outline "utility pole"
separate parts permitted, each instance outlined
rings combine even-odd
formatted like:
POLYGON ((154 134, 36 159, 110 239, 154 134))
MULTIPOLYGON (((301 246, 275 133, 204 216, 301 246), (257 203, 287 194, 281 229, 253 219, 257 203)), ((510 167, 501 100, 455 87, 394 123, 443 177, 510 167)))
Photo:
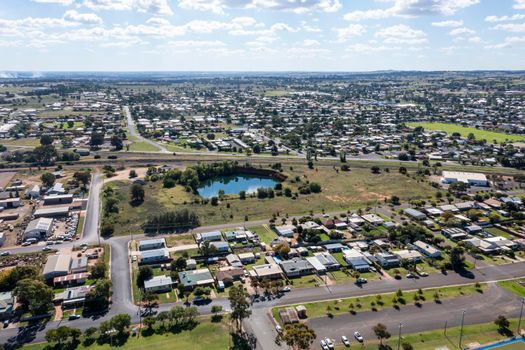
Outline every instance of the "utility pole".
POLYGON ((517 329, 518 336, 519 334, 520 336, 521 324, 523 312, 523 309, 525 301, 525 299, 522 299, 521 302, 521 306, 519 319, 517 329))
POLYGON ((461 350, 462 348, 462 344, 463 330, 464 324, 465 310, 463 310, 462 313, 461 325, 460 330, 459 347, 461 350))
POLYGON ((401 323, 399 324, 398 337, 397 350, 400 350, 401 335, 401 331, 403 324, 401 323))
POLYGON ((448 322, 448 320, 445 321, 444 330, 444 335, 446 335, 447 328, 448 322))

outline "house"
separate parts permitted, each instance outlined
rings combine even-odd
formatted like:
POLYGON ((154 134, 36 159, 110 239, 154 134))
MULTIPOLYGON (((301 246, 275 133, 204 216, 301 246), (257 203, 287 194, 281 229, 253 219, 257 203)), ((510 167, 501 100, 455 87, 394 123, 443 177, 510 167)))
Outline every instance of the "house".
POLYGON ((222 235, 220 231, 209 231, 211 232, 197 233, 196 236, 196 240, 199 242, 210 241, 221 241, 222 237, 222 235))
POLYGON ((419 240, 414 242, 412 246, 417 250, 426 256, 430 258, 440 258, 441 256, 441 251, 438 249, 422 241, 419 240))
POLYGON ((287 260, 281 262, 280 265, 283 271, 288 278, 304 276, 305 275, 313 274, 315 271, 314 267, 306 260, 299 258, 296 258, 287 260))
POLYGON ((443 171, 441 181, 445 184, 452 184, 458 182, 462 182, 469 185, 473 186, 477 186, 486 187, 490 185, 485 174, 479 173, 466 172, 450 171, 443 171))
POLYGON ((85 300, 86 295, 88 294, 92 287, 93 286, 79 286, 75 287, 67 288, 64 292, 56 294, 55 301, 62 302, 62 308, 65 309, 77 307, 83 305, 85 300))
POLYGON ((192 259, 190 258, 186 260, 186 268, 190 270, 195 270, 197 267, 197 263, 195 259, 192 259))
POLYGON ((64 194, 62 195, 46 195, 44 198, 44 205, 53 205, 64 204, 68 204, 72 203, 73 199, 73 195, 71 194, 64 194))
POLYGON ((236 241, 240 242, 242 241, 246 241, 248 238, 246 231, 242 230, 236 230, 232 231, 227 231, 223 233, 225 240, 229 242, 236 241))
POLYGON ((276 226, 275 229, 277 232, 279 236, 286 237, 290 238, 293 237, 295 226, 291 225, 284 225, 280 226, 276 226))
POLYGON ((218 283, 221 282, 225 285, 229 285, 233 284, 234 281, 237 281, 242 279, 244 275, 244 269, 240 268, 230 267, 226 267, 219 269, 215 275, 215 278, 218 283))
POLYGON ((421 221, 426 219, 426 215, 420 211, 412 208, 406 208, 405 210, 404 208, 404 213, 411 218, 415 220, 421 221))
POLYGON ((139 251, 143 251, 159 249, 167 247, 166 246, 166 242, 164 238, 161 238, 157 239, 153 239, 143 240, 139 241, 138 247, 139 251))
POLYGON ((155 276, 152 278, 148 280, 144 281, 144 287, 145 291, 150 292, 156 293, 161 292, 168 292, 172 291, 173 282, 171 276, 161 275, 159 276, 155 276))
POLYGON ((61 195, 66 193, 66 191, 64 188, 62 183, 56 182, 53 186, 46 191, 46 195, 61 195))
POLYGON ((325 249, 329 252, 332 253, 336 252, 340 252, 346 247, 340 243, 334 243, 332 244, 328 244, 324 245, 325 249))
POLYGON ((33 239, 44 239, 51 235, 53 227, 53 218, 44 218, 42 217, 37 219, 30 221, 24 232, 23 236, 24 240, 33 239))
POLYGON ((79 285, 84 284, 90 276, 90 273, 84 272, 80 273, 69 274, 64 276, 60 276, 53 278, 53 286, 58 287, 62 286, 79 285))
POLYGON ((307 257, 306 260, 312 264, 317 271, 322 271, 324 268, 324 271, 331 271, 338 270, 341 266, 337 259, 329 253, 323 252, 315 253, 313 257, 307 257), (323 269, 319 269, 320 266, 323 266, 323 269))
POLYGON ((392 254, 396 255, 401 261, 405 260, 409 262, 410 263, 417 263, 422 261, 422 256, 420 252, 416 250, 412 250, 406 249, 404 250, 392 251, 392 254))
POLYGON ((271 264, 265 264, 253 266, 252 270, 250 270, 250 274, 252 278, 263 279, 277 279, 283 277, 283 271, 278 264, 273 263, 271 264))
POLYGON ((10 319, 13 314, 14 298, 11 291, 7 291, 9 292, 1 292, 0 295, 0 319, 4 320, 9 319, 10 319))
POLYGON ((343 258, 348 264, 351 267, 355 270, 361 272, 370 270, 370 266, 371 262, 360 250, 354 249, 347 249, 343 251, 343 258))
POLYGON ((384 223, 384 219, 375 214, 371 213, 372 214, 367 214, 362 216, 363 219, 369 223, 373 225, 380 225, 384 223))
POLYGON ((224 253, 229 252, 229 244, 226 242, 221 241, 217 242, 218 241, 214 241, 210 243, 210 246, 215 248, 218 253, 224 253))
POLYGON ((468 237, 467 233, 463 230, 459 228, 446 228, 441 230, 442 234, 446 237, 454 241, 457 241, 462 240, 468 238, 468 237))
POLYGON ((247 252, 245 253, 240 253, 239 252, 238 257, 242 263, 243 264, 250 264, 255 263, 256 259, 255 254, 251 252, 247 252))
POLYGON ((500 209, 502 205, 502 202, 494 198, 490 198, 486 200, 483 203, 487 205, 492 208, 496 209, 500 209))
POLYGON ((483 232, 483 228, 481 226, 475 225, 472 225, 465 227, 465 231, 470 234, 474 235, 479 234, 483 232))
POLYGON ((46 280, 50 280, 58 276, 64 276, 68 274, 71 260, 71 256, 66 254, 60 254, 58 255, 50 255, 47 260, 43 270, 43 278, 46 280))
POLYGON ((399 266, 401 262, 400 258, 396 255, 391 253, 379 252, 374 255, 374 256, 377 260, 378 264, 382 266, 384 268, 388 268, 395 267, 399 266))
POLYGON ((240 267, 240 268, 244 265, 236 254, 229 254, 225 257, 229 265, 233 267, 240 267))
POLYGON ((432 207, 428 207, 430 208, 425 208, 425 212, 430 215, 433 216, 441 216, 439 215, 443 214, 443 210, 442 210, 438 208, 432 207))
POLYGON ((365 220, 363 218, 356 214, 354 214, 348 218, 348 222, 356 226, 360 226, 364 224, 365 222, 365 220))
POLYGON ((187 289, 192 289, 198 286, 210 286, 214 284, 214 280, 210 272, 207 268, 203 268, 205 269, 188 270, 178 273, 179 284, 180 282, 187 289))
POLYGON ((170 259, 168 250, 164 248, 162 249, 157 249, 153 250, 143 251, 139 253, 139 260, 141 264, 148 264, 161 263, 169 260, 170 259))
POLYGON ((485 240, 477 237, 473 237, 473 238, 463 240, 465 246, 477 249, 483 253, 488 255, 493 254, 497 254, 500 250, 500 248, 496 243, 485 240))
POLYGON ((70 273, 75 274, 85 272, 87 272, 88 268, 88 259, 85 255, 81 257, 75 257, 71 259, 70 269, 70 273))

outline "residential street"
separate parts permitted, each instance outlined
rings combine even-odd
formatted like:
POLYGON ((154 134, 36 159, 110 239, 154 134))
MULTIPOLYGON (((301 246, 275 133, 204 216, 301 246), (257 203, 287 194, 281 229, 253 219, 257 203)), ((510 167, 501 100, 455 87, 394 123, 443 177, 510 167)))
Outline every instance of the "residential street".
POLYGON ((126 115, 127 123, 129 132, 131 137, 138 139, 142 142, 145 142, 157 148, 158 148, 161 153, 170 153, 165 147, 147 138, 142 137, 137 131, 136 126, 132 118, 131 114, 129 110, 129 106, 124 106, 123 109, 126 115))

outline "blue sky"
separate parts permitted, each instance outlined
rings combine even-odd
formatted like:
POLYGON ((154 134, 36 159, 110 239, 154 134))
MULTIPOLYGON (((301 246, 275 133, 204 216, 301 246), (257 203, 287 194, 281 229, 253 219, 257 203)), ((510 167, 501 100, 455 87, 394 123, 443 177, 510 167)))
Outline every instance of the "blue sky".
POLYGON ((65 70, 88 71, 92 70, 125 71, 159 70, 180 71, 361 71, 390 69, 423 70, 525 69, 525 0, 0 0, 0 70, 21 70, 34 71, 65 70))

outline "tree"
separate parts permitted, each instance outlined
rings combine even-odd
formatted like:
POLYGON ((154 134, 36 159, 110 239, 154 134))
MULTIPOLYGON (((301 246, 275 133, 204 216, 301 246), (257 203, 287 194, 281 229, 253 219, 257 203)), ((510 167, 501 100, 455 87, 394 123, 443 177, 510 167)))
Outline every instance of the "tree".
POLYGON ((141 266, 139 269, 137 277, 137 284, 140 288, 144 287, 144 282, 151 279, 154 275, 153 270, 150 266, 141 266))
POLYGON ((409 343, 405 341, 401 344, 402 349, 405 350, 413 350, 413 346, 409 343))
POLYGON ((373 330, 376 336, 380 341, 380 344, 383 345, 383 340, 386 339, 390 338, 391 335, 387 330, 386 326, 380 323, 377 324, 377 325, 373 327, 373 330))
POLYGON ((60 346, 64 342, 70 342, 74 343, 78 341, 82 333, 79 328, 73 328, 66 326, 60 326, 60 327, 48 330, 45 335, 46 341, 50 343, 56 343, 60 346))
POLYGON ((152 308, 154 304, 159 298, 158 294, 151 292, 147 292, 147 291, 142 293, 141 301, 146 305, 144 306, 148 309, 150 309, 152 308))
POLYGON ((91 266, 90 270, 91 274, 91 278, 97 279, 105 277, 106 273, 106 266, 104 262, 105 261, 100 260, 95 263, 95 264, 91 266))
POLYGON ((155 318, 151 316, 148 316, 144 318, 142 322, 146 328, 148 330, 149 330, 153 327, 156 322, 156 320, 155 318))
POLYGON ((184 257, 180 256, 177 259, 172 261, 170 266, 172 271, 182 271, 186 269, 187 265, 186 259, 184 257))
POLYGON ((137 183, 136 183, 132 185, 130 190, 131 194, 131 198, 132 202, 139 203, 143 202, 144 201, 145 193, 143 186, 137 183))
POLYGON ((377 166, 372 166, 371 168, 371 172, 374 174, 379 174, 380 172, 380 168, 377 166))
POLYGON ((201 256, 202 255, 206 257, 216 255, 217 251, 217 248, 208 241, 202 242, 199 248, 201 256))
POLYGON ((129 327, 131 322, 131 318, 129 314, 120 314, 113 316, 110 320, 110 324, 113 329, 116 330, 119 335, 121 335, 125 333, 129 327))
POLYGON ((498 330, 501 332, 508 331, 508 329, 510 325, 510 323, 506 317, 502 315, 500 315, 494 320, 494 324, 498 326, 498 330))
POLYGON ((401 166, 400 168, 399 166, 399 173, 404 174, 408 173, 407 172, 407 171, 406 167, 401 166))
POLYGON ((96 147, 97 147, 103 144, 104 142, 104 134, 102 133, 94 133, 91 135, 90 144, 91 146, 96 147))
POLYGON ((290 249, 289 245, 285 242, 281 242, 274 246, 273 250, 275 253, 276 254, 282 257, 286 257, 290 251, 290 249))
POLYGON ((123 143, 122 139, 118 136, 117 135, 113 135, 110 142, 112 143, 110 144, 116 148, 114 149, 118 151, 123 149, 123 143))
POLYGON ((86 185, 90 182, 91 174, 90 170, 85 170, 83 171, 79 171, 74 173, 73 176, 78 182, 82 183, 83 187, 86 188, 86 185))
POLYGON ((98 312, 103 311, 107 309, 109 305, 109 299, 112 293, 111 287, 112 285, 110 279, 99 279, 95 284, 94 288, 93 288, 86 294, 86 298, 84 304, 84 311, 87 313, 98 312))
POLYGON ((16 286, 14 293, 20 303, 34 315, 45 314, 51 306, 54 298, 54 293, 52 289, 43 282, 39 280, 31 279, 27 278, 19 281, 16 286))
POLYGON ((235 285, 230 287, 229 294, 229 299, 231 311, 230 317, 236 324, 238 332, 241 330, 242 321, 251 315, 250 304, 248 300, 249 295, 243 287, 242 285, 235 285))
POLYGON ((131 170, 130 170, 129 174, 129 178, 136 178, 138 176, 135 170, 133 169, 131 170))
POLYGON ((399 205, 400 203, 400 198, 398 196, 394 195, 391 197, 391 201, 392 205, 399 205))
POLYGON ((246 191, 243 190, 239 192, 239 197, 241 200, 245 200, 246 198, 246 191))
POLYGON ((35 148, 32 153, 33 153, 34 158, 37 163, 43 165, 49 165, 58 155, 57 151, 53 145, 43 145, 35 148))
POLYGON ((48 135, 42 135, 40 139, 40 144, 43 146, 50 145, 52 144, 54 140, 52 136, 48 135))
POLYGON ((55 183, 56 177, 51 173, 47 172, 43 174, 42 173, 41 180, 45 187, 51 187, 55 183))
POLYGON ((222 312, 222 308, 223 309, 221 305, 213 305, 211 309, 211 311, 215 316, 219 313, 222 312))
POLYGON ((281 332, 279 334, 278 332, 276 340, 278 343, 282 341, 283 342, 294 350, 305 350, 310 349, 310 347, 316 338, 314 330, 304 323, 286 324, 281 332))
POLYGON ((450 251, 450 262, 452 266, 452 268, 456 271, 463 269, 464 265, 465 258, 464 255, 464 250, 462 247, 456 246, 457 247, 453 247, 450 251))

